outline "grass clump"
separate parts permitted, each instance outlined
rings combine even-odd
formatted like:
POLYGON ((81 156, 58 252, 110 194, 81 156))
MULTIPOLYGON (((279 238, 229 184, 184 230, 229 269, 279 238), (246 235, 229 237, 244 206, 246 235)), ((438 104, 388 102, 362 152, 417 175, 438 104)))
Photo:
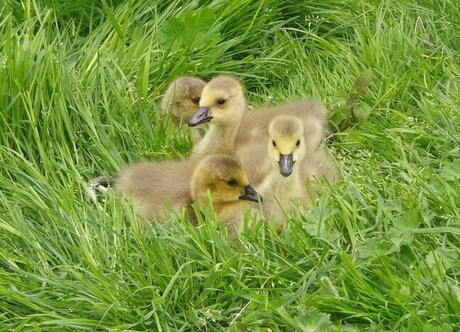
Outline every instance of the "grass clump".
POLYGON ((459 9, 455 1, 307 2, 234 0, 223 3, 218 1, 172 2, 157 5, 147 1, 111 1, 77 3, 31 0, 19 4, 7 0, 0 9, 0 176, 0 326, 2 330, 183 330, 277 331, 388 330, 453 331, 459 329, 460 296, 459 269, 460 206, 459 145, 460 102, 459 9), (183 215, 172 217, 171 226, 147 224, 111 195, 96 205, 86 200, 86 181, 101 174, 113 174, 129 163, 142 159, 170 159, 188 153, 191 140, 173 131, 159 115, 158 100, 169 81, 183 73, 208 79, 221 73, 229 73, 243 79, 251 104, 273 104, 313 96, 327 104, 334 133, 327 143, 344 177, 318 198, 311 212, 300 209, 280 235, 267 225, 248 227, 239 245, 231 245, 212 214, 205 217, 195 229, 183 215))

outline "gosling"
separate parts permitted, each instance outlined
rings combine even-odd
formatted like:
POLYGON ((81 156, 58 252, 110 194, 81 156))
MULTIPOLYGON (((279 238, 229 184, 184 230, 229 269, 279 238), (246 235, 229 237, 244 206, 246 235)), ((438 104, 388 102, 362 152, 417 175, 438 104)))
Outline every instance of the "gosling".
POLYGON ((233 153, 235 138, 243 115, 247 107, 246 101, 242 87, 239 81, 233 77, 225 76, 218 76, 210 81, 203 89, 198 109, 187 122, 191 128, 209 122, 209 128, 202 140, 194 146, 192 154, 197 155, 203 155, 217 153, 233 153))
POLYGON ((211 194, 212 203, 219 219, 228 229, 229 238, 234 238, 240 229, 243 223, 245 211, 257 208, 257 204, 253 203, 247 204, 243 204, 242 200, 256 202, 262 201, 258 193, 251 186, 243 169, 239 163, 235 158, 228 155, 210 155, 200 161, 193 174, 190 186, 191 197, 201 210, 205 209, 207 205, 207 194, 211 194))
POLYGON ((264 193, 265 199, 263 207, 266 218, 273 219, 277 228, 280 228, 286 221, 285 213, 293 211, 291 204, 292 199, 300 200, 304 204, 310 205, 305 185, 305 179, 302 178, 299 168, 305 166, 306 146, 303 123, 293 116, 280 115, 271 121, 268 129, 269 137, 265 150, 271 162, 271 169, 266 176, 263 182, 257 187, 259 191, 264 193))
POLYGON ((186 123, 197 110, 200 100, 201 94, 206 82, 196 77, 186 76, 181 76, 169 84, 161 101, 160 107, 163 114, 169 114, 177 127, 182 123, 186 123))
POLYGON ((132 200, 136 213, 142 217, 166 222, 172 212, 180 211, 184 208, 190 211, 189 206, 194 201, 203 208, 206 192, 210 191, 217 214, 232 232, 242 220, 243 215, 242 208, 238 205, 242 200, 259 201, 260 198, 255 190, 250 186, 245 173, 236 159, 227 155, 210 155, 200 159, 190 159, 182 161, 147 162, 140 163, 130 166, 121 172, 114 182, 115 191, 132 200))

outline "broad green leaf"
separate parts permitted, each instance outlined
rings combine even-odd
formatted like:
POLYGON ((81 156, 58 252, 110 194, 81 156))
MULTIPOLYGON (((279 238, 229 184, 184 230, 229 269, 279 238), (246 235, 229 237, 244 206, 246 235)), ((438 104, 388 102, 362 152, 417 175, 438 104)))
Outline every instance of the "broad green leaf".
POLYGON ((220 40, 219 26, 215 12, 211 9, 206 7, 201 9, 190 9, 185 11, 178 16, 171 18, 163 24, 158 34, 158 41, 164 49, 171 49, 172 52, 187 49, 192 51, 200 48, 216 45, 220 40))

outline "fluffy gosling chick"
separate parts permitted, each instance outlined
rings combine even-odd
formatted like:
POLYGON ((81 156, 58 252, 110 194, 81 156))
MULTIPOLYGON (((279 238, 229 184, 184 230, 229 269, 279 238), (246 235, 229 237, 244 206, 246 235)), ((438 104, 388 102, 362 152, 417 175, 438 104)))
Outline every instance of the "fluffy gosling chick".
MULTIPOLYGON (((244 115, 236 137, 235 146, 235 153, 240 159, 251 183, 258 187, 272 167, 272 160, 269 153, 267 154, 265 139, 270 136, 269 130, 270 124, 274 125, 273 120, 279 116, 289 116, 296 122, 302 123, 303 131, 303 142, 305 154, 309 156, 317 155, 316 152, 322 149, 321 144, 329 131, 326 110, 319 102, 312 100, 305 100, 288 104, 266 108, 262 108, 246 112, 244 115)), ((302 177, 303 180, 308 176, 308 175, 305 171, 302 177)), ((310 173, 311 167, 306 167, 310 173)), ((272 134, 274 133, 274 129, 272 129, 272 134)))
POLYGON ((246 101, 242 86, 238 80, 229 76, 218 76, 207 83, 202 92, 198 110, 192 116, 187 123, 192 127, 209 122, 209 128, 202 140, 194 146, 193 153, 196 155, 201 155, 217 153, 233 153, 235 138, 243 115, 247 107, 246 101))
POLYGON ((211 192, 213 203, 221 220, 228 225, 230 230, 242 220, 243 214, 239 203, 243 200, 259 201, 259 197, 255 190, 250 186, 245 173, 236 159, 227 155, 210 155, 200 159, 191 159, 180 161, 146 162, 131 165, 121 172, 114 182, 115 191, 124 195, 132 201, 137 214, 147 219, 156 219, 162 221, 167 221, 169 214, 175 211, 179 211, 184 207, 188 207, 195 199, 199 205, 203 206, 207 190, 211 192))
POLYGON ((198 78, 189 76, 181 76, 169 84, 161 101, 160 106, 161 110, 165 114, 169 113, 175 124, 177 126, 184 122, 187 122, 197 109, 200 101, 201 94, 206 82, 198 78))
POLYGON ((274 222, 277 227, 281 227, 286 221, 285 212, 289 212, 293 210, 290 203, 291 199, 297 199, 306 204, 310 204, 305 186, 305 179, 301 177, 301 173, 298 167, 303 167, 306 154, 306 147, 303 123, 293 116, 280 115, 271 121, 269 127, 269 139, 266 147, 272 166, 270 171, 263 182, 258 188, 266 197, 263 207, 266 217, 274 219, 274 222))
POLYGON ((221 222, 223 222, 228 229, 228 233, 231 238, 235 237, 242 224, 244 216, 244 211, 251 207, 242 203, 242 201, 250 201, 257 202, 261 199, 257 192, 251 187, 243 169, 237 160, 232 156, 219 154, 217 155, 209 155, 201 160, 193 173, 190 184, 191 198, 203 210, 207 205, 207 198, 208 191, 211 196, 213 206, 221 222))

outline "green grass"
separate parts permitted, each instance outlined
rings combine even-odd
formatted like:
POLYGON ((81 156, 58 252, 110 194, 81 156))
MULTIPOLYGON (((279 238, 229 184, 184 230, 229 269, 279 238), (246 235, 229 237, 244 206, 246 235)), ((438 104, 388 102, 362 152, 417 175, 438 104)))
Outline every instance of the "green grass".
POLYGON ((452 331, 460 329, 460 34, 460 7, 455 0, 425 1, 304 1, 300 7, 297 1, 251 0, 171 2, 132 1, 72 2, 52 0, 5 1, 0 11, 0 331, 99 330, 122 331, 156 330, 161 331, 336 331, 452 331), (148 225, 112 195, 93 205, 86 197, 87 180, 102 174, 113 174, 131 162, 143 159, 169 159, 185 155, 192 147, 188 137, 177 133, 158 116, 158 100, 168 83, 180 74, 196 75, 208 79, 225 72, 243 79, 251 105, 274 104, 314 95, 328 106, 333 132, 328 144, 343 175, 341 180, 319 197, 312 211, 302 210, 280 234, 262 223, 247 229, 239 244, 230 243, 210 213, 196 229, 180 214, 170 226, 148 225))

